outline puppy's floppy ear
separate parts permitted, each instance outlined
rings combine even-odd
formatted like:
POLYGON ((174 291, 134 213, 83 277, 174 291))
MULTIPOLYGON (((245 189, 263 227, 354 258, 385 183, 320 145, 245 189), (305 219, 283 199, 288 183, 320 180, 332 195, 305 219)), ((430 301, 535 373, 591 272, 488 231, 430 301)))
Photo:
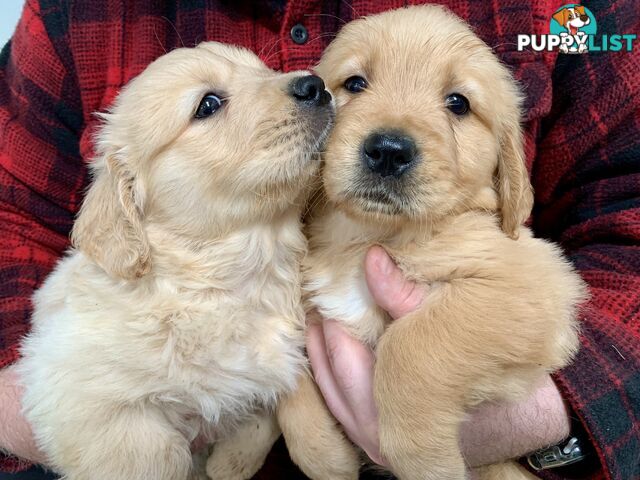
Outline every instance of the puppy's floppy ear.
POLYGON ((150 248, 145 234, 142 228, 141 195, 136 189, 135 179, 120 154, 113 152, 107 152, 94 162, 92 169, 94 180, 87 194, 73 228, 71 237, 73 245, 91 258, 110 275, 126 279, 133 279, 145 275, 150 270, 150 248))
POLYGON ((583 6, 574 6, 575 10, 581 15, 585 15, 585 7, 583 6))
POLYGON ((567 23, 569 14, 568 9, 564 8, 563 9, 555 13, 552 17, 554 19, 562 26, 564 27, 567 23))
POLYGON ((533 204, 533 194, 526 166, 524 154, 522 133, 520 125, 519 116, 514 116, 503 123, 503 135, 500 142, 501 146, 498 159, 497 178, 497 187, 502 217, 502 229, 511 239, 517 239, 519 235, 519 228, 529 217, 533 204))

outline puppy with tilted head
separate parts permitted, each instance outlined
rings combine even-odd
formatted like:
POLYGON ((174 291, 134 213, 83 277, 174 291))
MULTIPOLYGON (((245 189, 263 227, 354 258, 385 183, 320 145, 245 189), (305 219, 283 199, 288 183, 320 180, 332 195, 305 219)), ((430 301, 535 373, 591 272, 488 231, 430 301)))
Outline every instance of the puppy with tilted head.
MULTIPOLYGON (((567 364, 578 347, 576 308, 585 296, 584 284, 556 245, 534 237, 523 224, 531 212, 533 197, 524 160, 520 121, 522 96, 510 73, 461 19, 437 5, 405 8, 354 21, 345 26, 325 52, 317 70, 337 98, 336 124, 325 149, 321 191, 313 203, 309 227, 309 254, 304 263, 305 287, 310 306, 324 317, 339 320, 349 332, 376 350, 374 396, 379 412, 380 453, 392 472, 402 480, 461 480, 466 478, 465 464, 459 448, 459 428, 469 408, 485 400, 511 400, 523 397, 544 375, 567 364), (384 246, 408 278, 427 286, 424 302, 416 311, 392 323, 371 298, 364 277, 364 258, 372 245, 384 246)), ((302 379, 298 391, 279 406, 282 426, 293 459, 314 480, 357 479, 359 454, 338 429, 309 377, 302 379)), ((520 478, 513 464, 482 471, 485 478, 520 478)))
POLYGON ((292 389, 304 363, 300 262, 307 248, 299 219, 309 185, 318 171, 317 153, 333 122, 333 101, 320 78, 303 71, 283 75, 270 70, 250 51, 209 42, 196 48, 176 50, 156 60, 122 90, 97 133, 95 161, 91 165, 93 180, 72 231, 73 247, 34 297, 33 332, 24 340, 19 370, 25 386, 24 411, 52 468, 70 480, 182 480, 193 474, 190 444, 198 436, 216 442, 205 468, 210 478, 238 480, 252 477, 280 433, 271 415, 279 395, 292 389))

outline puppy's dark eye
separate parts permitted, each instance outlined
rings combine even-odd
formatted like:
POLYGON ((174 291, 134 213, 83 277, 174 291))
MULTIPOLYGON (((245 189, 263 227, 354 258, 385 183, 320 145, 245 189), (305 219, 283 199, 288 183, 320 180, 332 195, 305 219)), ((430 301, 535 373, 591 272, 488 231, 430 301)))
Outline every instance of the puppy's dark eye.
POLYGON ((222 105, 222 99, 216 95, 212 93, 207 93, 202 99, 197 109, 195 114, 195 118, 200 119, 205 118, 210 116, 218 110, 222 105))
POLYGON ((464 96, 458 93, 454 93, 447 96, 446 101, 446 107, 452 112, 457 115, 463 115, 467 113, 470 109, 470 105, 468 99, 464 96))
POLYGON ((353 93, 359 93, 365 90, 367 86, 367 81, 363 77, 357 76, 352 76, 345 81, 344 86, 347 90, 353 93))

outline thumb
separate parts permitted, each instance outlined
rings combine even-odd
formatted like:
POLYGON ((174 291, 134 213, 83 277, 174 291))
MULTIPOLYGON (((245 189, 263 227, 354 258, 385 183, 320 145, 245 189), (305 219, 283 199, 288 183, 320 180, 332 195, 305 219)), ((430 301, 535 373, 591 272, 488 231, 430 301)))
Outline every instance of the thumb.
POLYGON ((401 271, 382 247, 374 245, 367 253, 365 259, 365 275, 368 288, 377 305, 389 313, 394 320, 406 315, 417 309, 423 300, 426 288, 406 279, 401 271))

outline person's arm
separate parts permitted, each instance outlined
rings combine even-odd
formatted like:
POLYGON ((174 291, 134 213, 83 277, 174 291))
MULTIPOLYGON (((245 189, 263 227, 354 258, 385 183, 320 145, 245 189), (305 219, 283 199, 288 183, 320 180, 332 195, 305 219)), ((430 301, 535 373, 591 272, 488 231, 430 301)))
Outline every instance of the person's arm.
MULTIPOLYGON (((22 426, 18 401, 19 392, 6 368, 17 359, 20 339, 29 331, 32 292, 40 285, 68 244, 68 234, 86 182, 86 169, 79 152, 79 137, 83 124, 83 115, 72 58, 68 48, 64 2, 46 2, 43 9, 38 1, 30 0, 26 4, 13 38, 0 52, 0 371, 2 378, 0 385, 0 450, 39 459, 22 448, 27 432, 22 426)), ((24 462, 0 453, 0 470, 14 470, 25 466, 24 462)))
MULTIPOLYGON (((532 179, 536 193, 534 228, 538 235, 549 237, 561 243, 589 286, 592 298, 582 311, 581 349, 571 365, 557 373, 554 378, 562 393, 587 431, 603 467, 606 478, 625 480, 640 479, 640 45, 636 44, 632 52, 609 52, 559 56, 553 76, 554 93, 551 113, 542 127, 532 179)), ((616 2, 585 3, 598 20, 598 34, 637 33, 640 17, 636 0, 621 0, 616 2)), ((572 478, 559 472, 554 478, 572 478)))

